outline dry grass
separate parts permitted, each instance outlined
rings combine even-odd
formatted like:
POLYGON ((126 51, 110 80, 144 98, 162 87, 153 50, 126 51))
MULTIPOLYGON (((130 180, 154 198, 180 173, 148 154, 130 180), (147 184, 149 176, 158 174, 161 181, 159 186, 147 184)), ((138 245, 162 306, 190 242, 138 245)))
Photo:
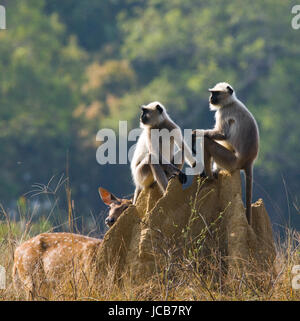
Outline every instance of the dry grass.
MULTIPOLYGON (((277 300, 281 301, 300 300, 300 290, 292 289, 292 279, 295 275, 291 273, 293 266, 300 264, 299 233, 287 229, 285 241, 277 244, 277 255, 275 263, 275 270, 272 274, 271 269, 264 272, 252 270, 252 273, 245 275, 226 274, 221 266, 221 259, 217 253, 211 253, 209 258, 196 259, 191 252, 185 255, 178 260, 171 250, 164 254, 164 265, 148 282, 141 285, 133 284, 128 276, 124 274, 124 282, 117 285, 114 281, 114 267, 110 268, 110 273, 104 277, 98 276, 97 281, 93 279, 92 268, 91 275, 84 275, 81 282, 74 278, 72 272, 63 278, 63 283, 57 283, 55 289, 46 296, 39 297, 40 300, 206 300, 277 300)), ((20 239, 12 230, 12 223, 8 221, 0 223, 9 230, 2 239, 0 245, 0 263, 7 270, 6 289, 0 291, 0 300, 26 300, 25 294, 21 291, 17 291, 13 288, 11 274, 14 250, 20 239)))

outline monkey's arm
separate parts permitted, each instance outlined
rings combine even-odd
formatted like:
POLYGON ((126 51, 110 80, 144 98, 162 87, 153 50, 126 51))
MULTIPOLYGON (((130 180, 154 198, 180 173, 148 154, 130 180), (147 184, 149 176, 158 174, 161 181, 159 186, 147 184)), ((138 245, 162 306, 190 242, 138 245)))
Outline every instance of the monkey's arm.
MULTIPOLYGON (((163 156, 161 152, 159 152, 159 157, 157 154, 153 153, 149 153, 149 160, 150 166, 154 168, 158 163, 161 169, 162 168, 167 176, 168 180, 178 175, 179 179, 179 180, 182 184, 186 183, 187 179, 186 175, 177 167, 171 162, 167 161, 163 156), (153 164, 153 166, 151 162, 155 162, 153 164)), ((157 166, 156 169, 158 170, 157 166)))
POLYGON ((186 160, 190 167, 195 167, 196 163, 196 161, 192 154, 192 152, 189 147, 183 139, 183 151, 185 160, 186 160))
POLYGON ((172 173, 177 172, 179 173, 180 171, 172 162, 171 160, 167 160, 163 157, 162 150, 161 151, 162 146, 160 142, 157 146, 152 146, 151 139, 151 134, 149 130, 146 141, 147 147, 149 153, 148 157, 149 159, 149 163, 155 164, 159 164, 164 166, 165 170, 172 173))
POLYGON ((194 167, 196 165, 196 161, 192 154, 192 152, 189 147, 186 143, 181 133, 181 131, 179 128, 177 132, 176 130, 176 135, 174 135, 174 139, 175 143, 180 150, 182 150, 184 158, 189 165, 190 167, 194 167))
POLYGON ((204 133, 204 137, 205 137, 215 140, 225 140, 227 139, 225 134, 224 134, 218 130, 205 130, 204 133))
POLYGON ((216 140, 227 140, 230 134, 230 128, 233 123, 234 125, 234 120, 230 118, 231 119, 225 119, 220 123, 213 129, 209 130, 204 130, 204 136, 211 139, 216 140))

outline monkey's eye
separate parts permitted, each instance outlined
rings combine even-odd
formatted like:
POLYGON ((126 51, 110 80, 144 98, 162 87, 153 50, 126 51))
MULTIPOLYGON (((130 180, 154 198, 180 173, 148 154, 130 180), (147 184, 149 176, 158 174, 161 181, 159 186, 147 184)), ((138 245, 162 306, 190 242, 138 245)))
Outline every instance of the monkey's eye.
POLYGON ((222 93, 219 91, 213 91, 212 94, 214 96, 218 96, 222 93))

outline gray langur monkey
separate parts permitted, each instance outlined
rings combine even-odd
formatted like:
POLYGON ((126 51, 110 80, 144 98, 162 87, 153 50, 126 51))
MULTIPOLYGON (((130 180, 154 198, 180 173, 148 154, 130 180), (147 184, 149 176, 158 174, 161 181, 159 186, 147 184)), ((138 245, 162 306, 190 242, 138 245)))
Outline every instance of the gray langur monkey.
POLYGON ((142 112, 140 118, 140 126, 143 130, 137 142, 131 163, 131 170, 133 179, 136 187, 133 200, 133 204, 135 204, 140 193, 143 188, 149 187, 156 181, 162 192, 164 193, 171 178, 177 176, 182 184, 186 183, 187 177, 181 170, 184 163, 183 154, 188 163, 191 167, 195 167, 196 163, 191 151, 186 144, 182 136, 181 130, 177 124, 171 119, 163 105, 158 102, 153 102, 145 106, 141 106, 142 112), (156 147, 152 145, 153 129, 157 129, 160 133, 167 129, 168 135, 159 136, 159 143, 156 147), (175 147, 174 142, 177 146, 179 150, 175 153, 175 147), (180 152, 180 160, 178 163, 176 160, 180 152))
MULTIPOLYGON (((233 89, 228 83, 221 82, 214 86, 216 87, 209 89, 211 94, 209 101, 211 110, 216 111, 215 116, 215 126, 212 130, 204 130, 204 174, 211 178, 214 174, 216 178, 219 168, 223 168, 231 172, 238 170, 244 170, 246 182, 246 215, 249 225, 252 222, 251 209, 253 177, 253 164, 258 154, 259 144, 259 133, 257 124, 253 116, 242 102, 237 98, 233 89), (211 165, 212 158, 216 169, 212 174, 211 165)), ((197 133, 197 129, 193 133, 192 141, 193 151, 197 133)))

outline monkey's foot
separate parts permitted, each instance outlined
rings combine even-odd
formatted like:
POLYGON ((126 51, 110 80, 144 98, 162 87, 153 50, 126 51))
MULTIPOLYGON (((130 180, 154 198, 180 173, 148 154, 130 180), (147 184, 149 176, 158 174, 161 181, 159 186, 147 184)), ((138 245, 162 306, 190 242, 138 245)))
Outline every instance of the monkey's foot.
POLYGON ((187 181, 187 177, 185 173, 184 175, 184 173, 180 171, 177 175, 177 173, 170 176, 168 180, 170 180, 174 178, 178 177, 179 180, 181 184, 185 184, 187 181))
POLYGON ((206 174, 204 170, 200 175, 199 175, 201 179, 202 179, 206 182, 211 182, 215 181, 216 177, 215 178, 213 174, 212 176, 206 174))

